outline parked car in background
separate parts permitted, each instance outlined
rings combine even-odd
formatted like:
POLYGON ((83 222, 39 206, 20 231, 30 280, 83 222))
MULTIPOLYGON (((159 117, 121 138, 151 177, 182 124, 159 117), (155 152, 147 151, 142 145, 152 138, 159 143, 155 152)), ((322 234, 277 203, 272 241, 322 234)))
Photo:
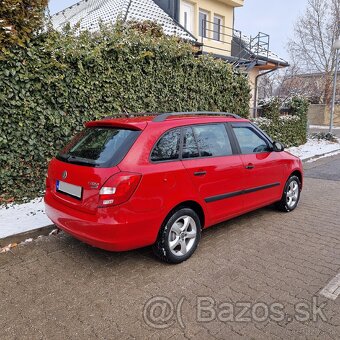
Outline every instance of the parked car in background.
POLYGON ((195 250, 201 237, 201 230, 250 211, 275 203, 280 210, 288 212, 294 210, 298 204, 303 181, 302 163, 298 158, 286 152, 281 144, 273 141, 262 131, 248 120, 235 115, 226 113, 188 112, 115 119, 111 118, 87 123, 85 129, 79 134, 50 162, 46 182, 45 202, 47 215, 59 228, 90 245, 111 251, 123 251, 152 245, 156 255, 166 262, 179 263, 189 258, 195 250))

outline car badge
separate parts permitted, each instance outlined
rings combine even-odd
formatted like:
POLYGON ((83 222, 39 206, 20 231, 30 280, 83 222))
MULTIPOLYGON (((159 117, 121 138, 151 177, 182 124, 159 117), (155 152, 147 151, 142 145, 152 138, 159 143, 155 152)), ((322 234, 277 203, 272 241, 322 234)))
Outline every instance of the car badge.
POLYGON ((93 182, 88 182, 88 184, 89 184, 91 189, 97 189, 99 187, 99 183, 93 182))
POLYGON ((62 173, 62 179, 66 179, 68 174, 66 170, 62 173))

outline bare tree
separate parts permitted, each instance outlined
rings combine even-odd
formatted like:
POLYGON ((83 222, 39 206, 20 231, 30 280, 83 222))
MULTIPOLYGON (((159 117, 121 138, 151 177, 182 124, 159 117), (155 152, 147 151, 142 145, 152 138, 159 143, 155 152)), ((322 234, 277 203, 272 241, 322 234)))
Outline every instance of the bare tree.
POLYGON ((258 87, 258 99, 261 100, 269 99, 275 95, 275 91, 276 85, 274 73, 268 73, 270 74, 266 74, 259 78, 258 87))
POLYGON ((303 96, 309 99, 311 103, 316 104, 323 103, 324 99, 325 79, 324 73, 304 73, 298 65, 292 64, 290 67, 278 73, 278 78, 276 90, 276 95, 283 100, 292 96, 303 96))
POLYGON ((322 102, 326 104, 330 104, 331 95, 332 75, 335 69, 335 52, 332 47, 335 40, 339 37, 340 9, 340 0, 307 0, 307 8, 305 12, 297 21, 294 28, 294 38, 290 39, 288 47, 293 63, 299 65, 299 68, 305 73, 318 73, 324 76, 322 102))
POLYGON ((286 68, 267 74, 260 78, 259 83, 259 99, 265 100, 274 97, 279 97, 283 101, 288 98, 292 96, 297 95, 309 96, 309 90, 304 86, 300 86, 300 81, 298 81, 298 77, 300 70, 298 66, 294 64, 291 64, 290 67, 286 68))

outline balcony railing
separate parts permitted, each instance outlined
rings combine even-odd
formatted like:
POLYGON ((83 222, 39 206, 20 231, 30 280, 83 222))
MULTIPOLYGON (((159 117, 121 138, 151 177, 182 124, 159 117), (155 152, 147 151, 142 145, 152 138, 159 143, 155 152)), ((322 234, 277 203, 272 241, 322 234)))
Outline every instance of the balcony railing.
POLYGON ((232 50, 232 43, 234 36, 240 39, 242 38, 242 32, 233 28, 222 25, 218 25, 212 21, 206 20, 202 20, 201 30, 199 33, 201 40, 202 46, 209 49, 213 49, 217 51, 219 50, 225 54, 229 53, 231 56, 232 50))
POLYGON ((211 53, 218 55, 224 56, 237 66, 240 66, 250 64, 255 64, 259 59, 264 63, 268 62, 269 50, 269 45, 270 39, 268 34, 260 32, 254 37, 250 37, 243 35, 241 31, 224 25, 219 25, 214 22, 207 20, 202 20, 200 27, 201 27, 199 34, 202 45, 202 53, 211 53))

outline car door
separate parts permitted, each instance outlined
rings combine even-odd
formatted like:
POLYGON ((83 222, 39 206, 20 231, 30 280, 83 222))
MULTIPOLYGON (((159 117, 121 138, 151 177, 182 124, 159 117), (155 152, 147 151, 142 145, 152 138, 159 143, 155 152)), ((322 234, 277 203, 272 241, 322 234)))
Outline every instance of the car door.
POLYGON ((228 134, 224 123, 217 124, 203 124, 184 127, 182 133, 183 137, 182 148, 182 161, 190 180, 194 185, 201 200, 205 202, 205 206, 209 216, 210 225, 224 220, 237 215, 243 210, 243 200, 241 192, 244 185, 242 174, 244 171, 242 160, 228 134))
POLYGON ((245 210, 250 210, 276 201, 281 198, 284 182, 283 176, 284 172, 284 162, 279 152, 274 152, 271 142, 260 130, 250 123, 232 123, 231 126, 236 139, 243 164, 246 174, 244 180, 244 206, 245 210))

